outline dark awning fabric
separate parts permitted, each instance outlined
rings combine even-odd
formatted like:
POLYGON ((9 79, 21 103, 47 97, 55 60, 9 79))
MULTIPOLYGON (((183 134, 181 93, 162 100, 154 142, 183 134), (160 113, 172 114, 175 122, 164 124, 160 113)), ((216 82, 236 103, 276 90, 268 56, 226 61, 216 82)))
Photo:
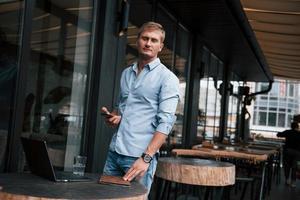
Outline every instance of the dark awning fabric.
POLYGON ((185 25, 202 38, 204 43, 207 47, 212 52, 226 64, 230 67, 233 72, 237 75, 237 79, 243 81, 260 81, 265 82, 272 81, 273 77, 269 69, 268 65, 247 19, 242 6, 239 0, 164 0, 166 4, 185 25))
POLYGON ((254 32, 264 54, 271 71, 274 76, 299 80, 300 78, 300 1, 282 0, 243 0, 241 1, 250 24, 254 32))

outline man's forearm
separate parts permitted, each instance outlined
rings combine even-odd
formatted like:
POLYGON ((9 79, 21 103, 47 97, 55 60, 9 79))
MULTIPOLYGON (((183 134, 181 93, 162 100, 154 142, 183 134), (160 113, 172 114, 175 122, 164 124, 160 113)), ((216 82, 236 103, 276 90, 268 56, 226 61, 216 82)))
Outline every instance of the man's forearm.
POLYGON ((168 136, 160 132, 155 132, 152 139, 147 148, 145 152, 145 153, 150 155, 153 156, 165 142, 167 137, 168 137, 168 136))

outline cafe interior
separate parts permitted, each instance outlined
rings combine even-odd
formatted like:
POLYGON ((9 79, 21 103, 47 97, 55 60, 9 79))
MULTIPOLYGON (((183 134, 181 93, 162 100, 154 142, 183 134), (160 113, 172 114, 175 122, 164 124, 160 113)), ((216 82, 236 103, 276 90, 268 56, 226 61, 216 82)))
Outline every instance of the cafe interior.
MULTIPOLYGON (((49 157, 54 167, 60 170, 69 172, 73 170, 74 157, 81 154, 86 157, 85 173, 101 175, 111 139, 114 130, 106 125, 100 111, 101 106, 113 108, 118 98, 120 76, 123 69, 135 61, 138 55, 136 43, 138 29, 145 21, 155 21, 163 25, 166 31, 165 45, 159 55, 160 61, 177 76, 180 82, 180 100, 176 112, 177 119, 169 136, 161 148, 158 164, 149 198, 154 200, 165 199, 248 199, 255 200, 300 199, 300 180, 294 189, 285 185, 283 169, 283 150, 284 140, 279 139, 255 138, 249 132, 249 108, 260 95, 267 94, 271 91, 275 79, 300 81, 300 5, 299 1, 264 0, 93 0, 5 0, 0 2, 0 157, 0 199, 21 199, 27 197, 43 196, 43 192, 48 194, 50 199, 77 199, 69 193, 70 188, 48 183, 36 184, 31 179, 31 192, 25 192, 26 180, 20 181, 19 188, 13 196, 15 186, 10 176, 18 180, 19 175, 30 171, 20 139, 22 137, 46 141, 49 157), (49 192, 50 187, 59 187, 60 193, 49 192), (266 87, 255 87, 255 83, 263 83, 266 87)), ((92 185, 83 185, 74 185, 74 191, 82 199, 145 199, 147 195, 139 185, 134 185, 132 190, 117 186, 103 186, 106 192, 101 191, 92 185), (85 197, 79 192, 93 187, 94 196, 85 197)), ((298 104, 298 111, 287 124, 293 121, 300 123, 300 109, 298 104)))

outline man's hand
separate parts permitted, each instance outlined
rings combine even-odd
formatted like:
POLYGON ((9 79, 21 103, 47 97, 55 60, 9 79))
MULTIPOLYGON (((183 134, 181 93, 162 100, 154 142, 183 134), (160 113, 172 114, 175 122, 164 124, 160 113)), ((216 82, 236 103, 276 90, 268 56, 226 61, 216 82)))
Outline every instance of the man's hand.
POLYGON ((106 107, 102 107, 101 110, 101 112, 106 114, 105 119, 105 123, 106 121, 107 125, 113 128, 115 128, 119 124, 121 120, 121 116, 116 114, 117 113, 113 112, 110 113, 106 107))
POLYGON ((123 177, 123 179, 127 181, 131 181, 135 178, 139 178, 143 177, 146 172, 147 171, 150 164, 149 163, 145 163, 142 158, 140 158, 136 160, 131 167, 123 177))

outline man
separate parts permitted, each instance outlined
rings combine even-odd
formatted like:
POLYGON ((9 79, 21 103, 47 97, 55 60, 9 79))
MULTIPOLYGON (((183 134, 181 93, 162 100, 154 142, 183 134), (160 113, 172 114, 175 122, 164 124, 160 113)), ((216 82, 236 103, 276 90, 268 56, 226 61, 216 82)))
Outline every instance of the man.
POLYGON ((285 144, 283 153, 284 161, 284 168, 285 174, 286 184, 291 186, 292 187, 296 187, 296 181, 297 161, 300 161, 300 136, 299 125, 296 121, 291 123, 291 128, 290 130, 286 130, 277 134, 277 137, 285 137, 285 144), (290 172, 291 170, 291 181, 289 181, 290 172))
POLYGON ((139 31, 136 43, 139 56, 137 61, 124 70, 121 77, 120 86, 120 97, 118 106, 113 112, 109 113, 106 107, 102 107, 102 112, 107 113, 106 122, 109 126, 118 128, 112 139, 104 170, 105 175, 123 176, 123 179, 130 181, 136 178, 150 191, 151 186, 157 163, 157 152, 166 139, 171 130, 176 118, 175 113, 179 97, 179 81, 177 77, 161 63, 158 54, 162 49, 164 45, 165 32, 163 28, 160 24, 153 22, 148 22, 143 24, 139 31))

